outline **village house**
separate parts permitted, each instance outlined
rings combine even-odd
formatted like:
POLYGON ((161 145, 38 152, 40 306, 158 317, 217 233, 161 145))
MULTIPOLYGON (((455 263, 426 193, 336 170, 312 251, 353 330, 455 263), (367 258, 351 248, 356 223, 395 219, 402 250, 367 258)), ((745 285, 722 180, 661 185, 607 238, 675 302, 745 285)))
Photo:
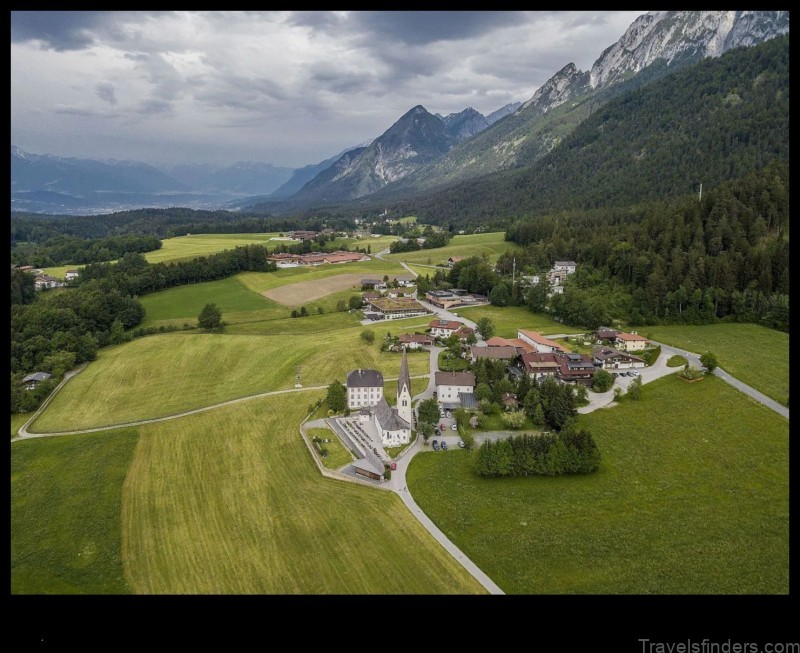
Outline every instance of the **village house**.
POLYGON ((23 383, 27 385, 26 390, 34 390, 40 382, 47 380, 52 378, 52 374, 45 372, 38 372, 28 375, 23 378, 23 383))
POLYGON ((437 371, 435 374, 435 382, 438 402, 452 409, 458 408, 465 404, 474 404, 475 373, 469 372, 461 372, 437 371), (468 398, 463 396, 468 394, 468 398))
POLYGON ((383 390, 384 382, 382 372, 372 369, 358 369, 350 372, 347 376, 346 384, 347 392, 347 407, 352 410, 356 408, 375 406, 383 396, 383 390))
POLYGON ((419 348, 433 345, 433 337, 425 334, 403 334, 399 336, 399 341, 400 345, 408 349, 419 349, 419 348))
POLYGON ((519 338, 512 339, 508 339, 497 336, 494 336, 486 341, 487 347, 505 347, 510 346, 515 348, 519 354, 526 353, 534 353, 538 351, 533 345, 519 338))
POLYGON ((401 275, 394 278, 393 280, 396 281, 398 286, 403 287, 415 286, 415 280, 413 277, 406 275, 401 275))
POLYGON ((547 353, 537 353, 523 353, 521 356, 523 367, 529 378, 539 381, 547 377, 555 378, 559 365, 556 354, 551 352, 547 353))
POLYGON ((567 276, 574 273, 577 267, 575 261, 556 261, 551 270, 547 272, 546 277, 550 286, 550 294, 557 293, 562 295, 564 290, 563 285, 567 276))
POLYGON ((309 240, 314 239, 317 235, 317 231, 301 230, 294 231, 289 231, 286 235, 290 238, 300 241, 309 240))
POLYGON ((649 342, 646 338, 634 333, 627 333, 621 332, 617 334, 615 341, 617 347, 627 352, 644 350, 648 346, 649 342))
POLYGON ((365 288, 371 288, 377 290, 384 290, 387 288, 387 284, 383 281, 378 279, 361 279, 361 286, 365 288))
POLYGON ((519 406, 519 401, 516 394, 505 392, 502 397, 502 403, 506 411, 516 410, 519 406))
POLYGON ((534 347, 538 353, 544 353, 561 352, 566 353, 567 349, 555 342, 546 338, 537 332, 522 329, 518 329, 518 338, 534 347))
POLYGON ((429 327, 431 331, 431 335, 436 338, 447 338, 454 333, 464 325, 460 321, 437 319, 430 322, 429 327))
POLYGON ((298 267, 302 264, 300 255, 289 253, 276 253, 267 257, 268 261, 275 263, 278 268, 298 267))
POLYGON ((620 332, 618 330, 612 329, 605 327, 599 327, 596 332, 598 340, 602 340, 615 341, 617 336, 620 332))
POLYGON ((594 374, 598 371, 589 355, 583 354, 568 353, 556 355, 559 366, 556 375, 557 380, 566 383, 578 383, 587 386, 592 385, 594 374))
POLYGON ((362 294, 362 299, 365 304, 372 300, 380 299, 382 296, 379 292, 370 291, 362 294))
POLYGON ((65 285, 62 281, 49 275, 44 274, 40 274, 35 277, 34 285, 36 290, 42 290, 60 287, 65 285))
POLYGON ((68 281, 79 278, 79 270, 67 270, 65 273, 65 279, 68 281))
POLYGON ((606 347, 600 346, 593 349, 593 360, 594 364, 605 369, 624 369, 641 368, 646 366, 646 362, 641 358, 606 347))
POLYGON ((458 256, 453 256, 448 259, 448 264, 451 268, 458 262, 462 261, 464 257, 458 256))

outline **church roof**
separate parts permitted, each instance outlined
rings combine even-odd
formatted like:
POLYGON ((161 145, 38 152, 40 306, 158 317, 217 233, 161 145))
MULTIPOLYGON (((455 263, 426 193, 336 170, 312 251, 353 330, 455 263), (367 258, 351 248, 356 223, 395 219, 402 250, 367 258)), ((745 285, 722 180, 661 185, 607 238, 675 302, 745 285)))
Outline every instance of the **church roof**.
POLYGON ((375 407, 375 415, 382 429, 390 431, 395 431, 405 429, 410 429, 410 424, 398 415, 397 410, 390 407, 383 396, 375 407))

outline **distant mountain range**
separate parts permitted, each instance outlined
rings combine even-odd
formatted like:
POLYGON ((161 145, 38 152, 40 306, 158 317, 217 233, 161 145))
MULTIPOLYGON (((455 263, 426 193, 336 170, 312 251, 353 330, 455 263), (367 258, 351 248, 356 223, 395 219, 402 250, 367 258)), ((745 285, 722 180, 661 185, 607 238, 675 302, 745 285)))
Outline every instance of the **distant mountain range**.
POLYGON ((485 116, 471 108, 445 116, 430 113, 421 105, 414 106, 377 138, 319 163, 295 170, 262 163, 239 163, 223 169, 204 165, 182 165, 164 171, 141 163, 112 161, 100 162, 28 154, 12 147, 12 209, 37 211, 39 207, 62 205, 60 212, 76 212, 80 206, 110 206, 116 201, 150 200, 149 206, 187 206, 191 208, 246 207, 278 213, 289 213, 319 206, 339 206, 352 202, 386 202, 406 200, 506 171, 530 167, 564 143, 577 127, 611 101, 704 59, 719 56, 735 48, 757 45, 789 31, 789 11, 656 11, 637 17, 618 41, 604 50, 589 71, 581 71, 571 62, 562 67, 525 102, 508 105, 485 116))

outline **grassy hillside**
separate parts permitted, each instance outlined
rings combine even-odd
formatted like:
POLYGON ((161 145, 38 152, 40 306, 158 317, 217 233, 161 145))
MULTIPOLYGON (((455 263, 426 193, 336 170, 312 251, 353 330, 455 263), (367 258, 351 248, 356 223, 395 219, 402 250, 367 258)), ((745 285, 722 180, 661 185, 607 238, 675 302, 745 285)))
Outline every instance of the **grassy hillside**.
POLYGON ((124 488, 122 527, 126 577, 136 593, 153 594, 478 594, 484 591, 428 533, 392 493, 321 477, 297 431, 308 403, 322 395, 315 393, 300 401, 272 398, 142 428, 140 442, 124 488))
MULTIPOLYGON (((31 427, 32 432, 51 432, 98 427, 173 414, 244 396, 293 387, 296 381, 297 365, 301 366, 302 381, 305 386, 328 385, 334 378, 344 382, 348 371, 358 368, 379 368, 387 378, 398 377, 401 358, 399 354, 381 353, 379 340, 369 347, 360 339, 362 326, 327 331, 325 338, 297 335, 265 336, 179 332, 136 339, 126 344, 101 350, 96 361, 67 383, 31 427)), ((408 369, 412 375, 428 373, 428 358, 411 356, 408 369)), ((291 321, 300 324, 311 317, 291 321)))
POLYGON ((691 326, 686 325, 642 327, 642 332, 658 341, 700 354, 710 351, 716 355, 720 367, 739 380, 751 386, 782 404, 788 405, 789 393, 789 334, 759 325, 740 323, 691 326))
POLYGON ((136 429, 124 429, 106 433, 25 440, 13 443, 11 451, 11 594, 125 594, 131 591, 123 576, 120 534, 121 530, 120 512, 123 482, 133 458, 138 437, 136 429))
POLYGON ((480 479, 471 472, 469 452, 459 450, 443 455, 426 454, 415 457, 407 473, 409 487, 420 506, 457 545, 506 592, 512 594, 786 594, 789 590, 789 481, 788 421, 713 376, 690 386, 673 375, 644 386, 641 400, 579 416, 579 425, 591 430, 603 456, 599 472, 585 476, 480 479))
MULTIPOLYGON (((465 257, 486 255, 489 263, 495 263, 502 253, 508 250, 517 248, 516 244, 505 241, 505 232, 486 233, 454 236, 446 247, 429 249, 386 255, 386 260, 399 261, 415 264, 429 265, 446 264, 448 259, 453 256, 465 257)), ((431 277, 436 270, 430 270, 431 277)))

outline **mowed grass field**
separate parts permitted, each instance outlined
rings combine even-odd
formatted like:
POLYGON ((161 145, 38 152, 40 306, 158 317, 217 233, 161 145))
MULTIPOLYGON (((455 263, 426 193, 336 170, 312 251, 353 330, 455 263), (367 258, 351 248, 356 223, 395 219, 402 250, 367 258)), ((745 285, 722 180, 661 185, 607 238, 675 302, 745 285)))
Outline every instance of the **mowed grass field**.
POLYGON ((481 594, 484 589, 429 535, 394 493, 321 477, 298 430, 308 406, 323 393, 311 393, 300 401, 283 397, 266 398, 168 422, 144 426, 124 488, 122 514, 122 547, 126 578, 136 594, 481 594))
MULTIPOLYGON (((465 235, 457 235, 452 238, 446 247, 385 255, 387 260, 401 261, 414 264, 446 264, 448 259, 453 256, 469 257, 487 255, 488 263, 495 263, 503 252, 512 249, 519 249, 514 243, 505 241, 505 232, 488 233, 465 235)), ((431 270, 432 277, 435 270, 431 270)))
POLYGON ((16 435, 18 431, 33 414, 32 411, 28 413, 21 413, 11 414, 11 436, 12 438, 16 435))
POLYGON ((11 594, 126 594, 131 590, 124 578, 121 551, 121 520, 122 486, 132 460, 138 436, 135 429, 123 429, 104 433, 24 440, 13 443, 11 447, 11 594))
POLYGON ((640 332, 657 341, 700 354, 708 351, 714 353, 720 367, 739 380, 749 385, 784 405, 788 405, 789 391, 789 334, 759 325, 747 323, 724 323, 709 325, 697 325, 653 326, 641 327, 640 332))
MULTIPOLYGON (((379 331, 374 345, 368 345, 360 339, 362 326, 327 331, 324 337, 293 334, 265 336, 179 332, 138 338, 128 343, 100 350, 97 359, 65 385, 31 427, 31 432, 56 432, 108 426, 179 413, 240 397, 293 387, 296 381, 297 365, 301 367, 302 383, 306 386, 327 385, 335 379, 345 382, 347 371, 358 368, 373 368, 381 370, 386 378, 398 377, 401 354, 380 352, 379 331)), ((429 359, 424 356, 413 356, 408 358, 410 375, 429 373, 429 359)), ((315 318, 308 317, 290 321, 298 323, 315 318)))
POLYGON ((508 594, 786 594, 789 590, 789 422, 714 376, 694 384, 687 384, 672 376, 644 385, 641 401, 626 401, 610 409, 579 416, 578 424, 592 432, 602 454, 601 467, 595 475, 482 480, 471 471, 470 452, 460 450, 415 456, 407 473, 408 485, 416 501, 446 535, 508 594))
POLYGON ((484 306, 464 308, 457 308, 453 311, 463 317, 476 322, 483 317, 489 317, 495 325, 495 335, 506 338, 516 338, 518 328, 540 332, 542 335, 564 333, 580 333, 584 330, 565 325, 554 320, 543 314, 533 313, 522 307, 500 307, 488 305, 484 306))

